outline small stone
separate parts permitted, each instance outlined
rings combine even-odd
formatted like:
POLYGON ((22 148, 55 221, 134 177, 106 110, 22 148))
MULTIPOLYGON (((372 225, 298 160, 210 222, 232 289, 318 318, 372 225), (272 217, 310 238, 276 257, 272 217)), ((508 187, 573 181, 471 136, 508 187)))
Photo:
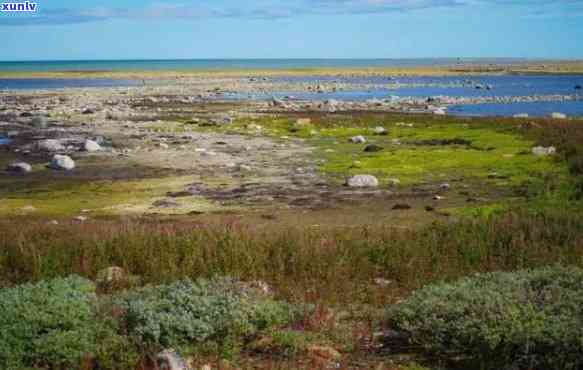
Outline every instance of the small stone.
POLYGON ((179 203, 175 200, 170 198, 171 199, 164 199, 156 201, 152 204, 154 207, 163 208, 174 208, 179 207, 179 203))
POLYGON ((69 171, 74 169, 75 167, 75 163, 69 156, 63 155, 54 155, 51 162, 48 167, 55 170, 64 170, 69 171))
POLYGON ((101 146, 96 142, 92 140, 87 139, 84 143, 84 147, 83 147, 86 152, 96 152, 102 150, 101 146))
POLYGON ((553 146, 547 147, 537 146, 532 149, 532 153, 537 156, 547 156, 556 154, 556 148, 553 146))
POLYGON ((78 216, 74 218, 73 217, 73 221, 81 223, 83 223, 88 220, 88 217, 84 216, 78 216))
POLYGON ((529 118, 529 114, 527 113, 521 113, 513 115, 513 118, 520 118, 518 119, 525 118, 529 118))
POLYGON ((91 108, 87 108, 82 111, 82 114, 87 115, 96 113, 95 112, 95 110, 91 108))
POLYGON ((375 152, 379 152, 383 150, 384 150, 384 148, 378 145, 374 144, 370 144, 365 147, 364 152, 374 153, 375 152))
POLYGON ((442 200, 445 198, 439 195, 434 195, 433 198, 433 200, 440 201, 438 200, 442 200))
POLYGON ((107 284, 118 283, 125 280, 126 276, 125 272, 121 267, 113 266, 99 271, 97 275, 97 282, 101 284, 107 284))
POLYGON ((349 187, 378 187, 379 183, 378 179, 374 176, 370 175, 356 175, 347 179, 346 184, 349 187))
POLYGON ((23 162, 13 162, 8 165, 6 170, 9 172, 18 173, 29 173, 32 171, 32 167, 30 164, 23 162))
POLYGON ((51 152, 56 152, 63 151, 66 149, 59 140, 53 139, 45 139, 47 140, 42 140, 37 142, 36 144, 36 148, 40 151, 51 152))
POLYGON ((375 277, 374 282, 377 286, 386 287, 392 284, 392 282, 393 281, 382 278, 376 278, 375 277))
POLYGON ((365 137, 361 135, 359 135, 357 136, 351 137, 349 140, 349 142, 356 144, 363 144, 367 142, 365 137))
POLYGON ((165 350, 157 355, 157 370, 190 370, 185 360, 173 350, 165 350))
POLYGON ((412 207, 408 204, 402 203, 398 203, 400 204, 397 204, 391 209, 396 210, 410 210, 412 207))
POLYGON ((388 135, 388 131, 383 127, 382 126, 378 126, 373 129, 373 133, 376 135, 380 135, 383 136, 388 135))
POLYGON ((337 362, 341 360, 342 356, 338 351, 331 347, 325 346, 312 345, 307 348, 307 352, 308 356, 315 360, 321 360, 333 362, 337 362))
POLYGON ((551 114, 551 118, 554 119, 566 119, 567 117, 568 116, 562 113, 555 112, 551 114))
POLYGON ((451 187, 449 183, 443 183, 440 185, 440 189, 443 191, 446 191, 450 189, 451 187))
POLYGON ((311 123, 311 119, 309 118, 300 118, 296 120, 295 125, 300 127, 310 125, 311 123))
POLYGON ((398 186, 402 183, 401 182, 398 178, 391 178, 387 180, 389 181, 388 182, 389 186, 393 187, 398 186))
POLYGON ((436 115, 446 115, 446 112, 444 108, 438 108, 434 110, 433 109, 433 114, 436 115))

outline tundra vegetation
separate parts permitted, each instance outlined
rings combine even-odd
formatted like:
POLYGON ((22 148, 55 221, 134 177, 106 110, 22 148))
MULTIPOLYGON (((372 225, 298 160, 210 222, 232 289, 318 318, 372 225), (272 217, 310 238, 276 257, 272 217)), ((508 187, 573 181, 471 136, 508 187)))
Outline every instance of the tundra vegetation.
MULTIPOLYGON (((272 143, 290 155, 277 162, 286 171, 274 172, 280 179, 253 189, 251 182, 262 180, 260 164, 275 166, 270 154, 245 168, 239 163, 238 175, 206 169, 194 192, 188 193, 197 169, 155 164, 156 158, 127 160, 119 157, 81 156, 70 174, 46 169, 44 158, 34 158, 30 175, 0 175, 0 367, 4 369, 154 369, 162 357, 175 356, 191 368, 287 368, 470 369, 581 369, 583 365, 582 317, 583 237, 583 122, 578 120, 467 118, 382 113, 284 113, 241 115, 227 125, 205 125, 167 107, 173 114, 147 128, 158 135, 194 134, 272 143), (377 189, 350 190, 343 185, 347 176, 371 174, 380 180, 377 189), (312 175, 303 183, 285 181, 287 172, 312 175), (555 155, 534 155, 532 147, 556 147, 555 155), (350 139, 361 134, 367 143, 353 143, 350 139), (291 151, 294 145, 309 150, 291 151)), ((5 150, 0 155, 0 167, 5 167, 18 156, 5 150)), ((113 137, 110 146, 120 149, 125 143, 113 137)))

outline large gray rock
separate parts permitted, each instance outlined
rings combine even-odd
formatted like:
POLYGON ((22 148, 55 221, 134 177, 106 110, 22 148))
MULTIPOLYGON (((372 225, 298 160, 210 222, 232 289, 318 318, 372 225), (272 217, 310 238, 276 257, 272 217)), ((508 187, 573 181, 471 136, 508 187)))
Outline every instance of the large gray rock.
POLYGON ((49 163, 49 168, 51 168, 57 170, 64 170, 69 171, 74 169, 75 167, 75 163, 69 156, 63 155, 54 155, 50 164, 49 163))
POLYGON ((157 365, 160 370, 190 370, 190 368, 185 360, 173 350, 165 350, 157 355, 157 365))
POLYGON ((48 122, 47 117, 43 116, 34 116, 31 121, 31 125, 36 128, 40 129, 44 129, 48 127, 48 122))
POLYGON ((85 152, 96 152, 102 150, 101 146, 96 142, 92 140, 86 139, 88 140, 85 140, 83 148, 85 152))
POLYGON ((347 179, 346 184, 349 187, 378 187, 379 183, 378 179, 374 176, 370 175, 356 175, 347 179))
POLYGON ((30 173, 32 170, 32 166, 29 164, 24 162, 16 161, 18 162, 13 162, 8 165, 6 170, 9 172, 18 173, 30 173))
POLYGON ((54 139, 45 139, 47 140, 42 140, 37 142, 36 145, 37 149, 41 151, 50 152, 56 152, 63 151, 66 149, 62 143, 58 140, 54 139))

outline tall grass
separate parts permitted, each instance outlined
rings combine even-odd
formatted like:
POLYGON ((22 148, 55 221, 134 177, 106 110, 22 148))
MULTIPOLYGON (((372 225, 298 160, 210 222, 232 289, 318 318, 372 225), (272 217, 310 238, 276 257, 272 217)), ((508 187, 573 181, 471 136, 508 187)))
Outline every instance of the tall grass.
POLYGON ((337 303, 387 303, 427 283, 452 279, 478 272, 521 269, 557 263, 583 267, 583 215, 540 215, 524 212, 515 212, 483 219, 452 224, 437 224, 417 230, 397 230, 386 227, 368 227, 355 229, 327 230, 284 228, 267 230, 245 226, 232 222, 219 226, 204 226, 185 223, 166 224, 153 222, 131 223, 98 222, 85 224, 52 225, 6 221, 0 223, 0 281, 7 285, 75 274, 94 278, 99 270, 113 265, 122 267, 131 273, 140 276, 143 283, 167 282, 186 277, 194 278, 228 275, 247 280, 264 280, 274 285, 281 296, 294 300, 304 300, 313 297, 337 303), (383 299, 379 300, 379 292, 374 282, 378 278, 392 281, 383 288, 383 299))

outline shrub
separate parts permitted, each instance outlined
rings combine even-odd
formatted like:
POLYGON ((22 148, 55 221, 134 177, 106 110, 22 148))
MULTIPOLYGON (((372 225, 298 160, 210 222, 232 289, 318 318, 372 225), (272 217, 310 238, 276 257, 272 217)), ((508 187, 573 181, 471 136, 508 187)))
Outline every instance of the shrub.
POLYGON ((184 348, 205 342, 228 343, 238 342, 242 337, 254 334, 261 330, 287 323, 293 318, 293 311, 289 305, 277 302, 234 280, 227 279, 201 280, 196 281, 186 280, 170 284, 144 288, 126 294, 117 300, 117 304, 124 312, 124 318, 129 334, 135 337, 139 343, 147 349, 170 348, 184 348))
POLYGON ((479 363, 484 368, 563 369, 580 369, 583 365, 583 270, 575 268, 552 267, 536 270, 502 273, 477 274, 473 277, 463 279, 455 283, 428 286, 414 293, 409 299, 389 311, 389 324, 394 328, 409 334, 412 341, 434 354, 450 356, 461 356, 479 363))
POLYGON ((90 281, 77 277, 41 282, 35 285, 27 284, 0 291, 0 369, 21 369, 27 367, 39 366, 64 369, 79 365, 85 356, 95 351, 97 327, 92 306, 94 286, 90 281))

